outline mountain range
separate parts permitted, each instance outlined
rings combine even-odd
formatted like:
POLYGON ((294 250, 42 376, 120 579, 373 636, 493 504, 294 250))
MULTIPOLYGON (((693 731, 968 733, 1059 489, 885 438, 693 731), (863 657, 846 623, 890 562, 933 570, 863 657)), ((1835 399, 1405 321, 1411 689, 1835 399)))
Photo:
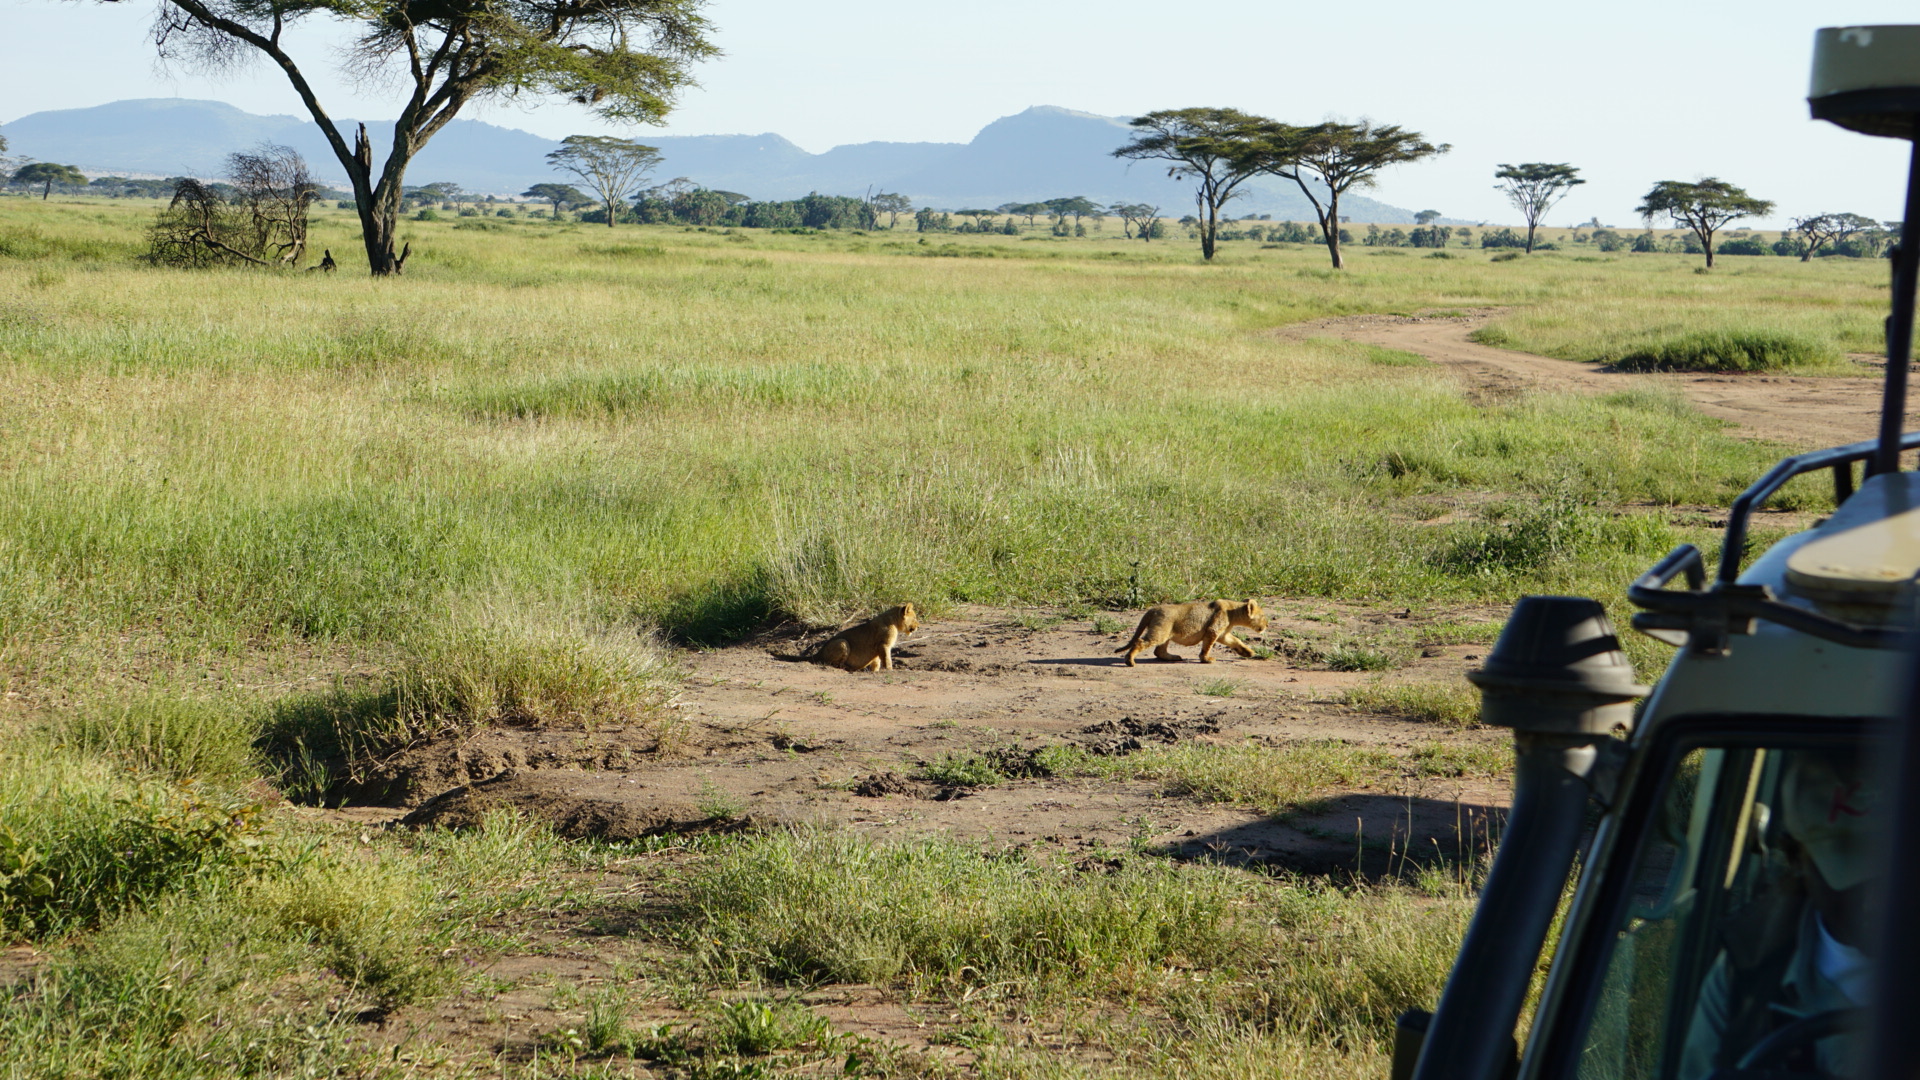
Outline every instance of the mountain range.
MULTIPOLYGON (((636 140, 659 148, 665 158, 654 179, 685 177, 704 186, 763 199, 792 199, 811 192, 857 196, 870 189, 906 194, 918 205, 952 209, 1082 195, 1102 203, 1146 202, 1176 216, 1193 206, 1193 185, 1168 178, 1164 167, 1153 162, 1130 163, 1110 156, 1131 134, 1125 119, 1038 105, 988 124, 967 143, 875 142, 843 145, 815 155, 777 134, 681 136, 637 135, 636 140)), ((291 146, 305 157, 318 180, 345 186, 334 156, 315 124, 295 116, 258 116, 222 102, 181 99, 139 99, 85 108, 35 112, 3 125, 12 153, 76 166, 91 175, 149 174, 218 177, 226 154, 268 142, 291 146)), ((407 169, 410 184, 450 180, 471 191, 513 195, 537 183, 570 180, 550 170, 544 158, 559 142, 479 120, 455 119, 433 138, 407 169)), ((1261 212, 1282 220, 1312 221, 1310 203, 1285 181, 1243 184, 1244 195, 1228 205, 1234 216, 1261 212)), ((1413 212, 1349 193, 1341 208, 1354 221, 1411 223, 1413 212)), ((390 144, 392 122, 365 122, 376 150, 390 144)), ((348 133, 358 121, 344 120, 338 126, 348 133)))

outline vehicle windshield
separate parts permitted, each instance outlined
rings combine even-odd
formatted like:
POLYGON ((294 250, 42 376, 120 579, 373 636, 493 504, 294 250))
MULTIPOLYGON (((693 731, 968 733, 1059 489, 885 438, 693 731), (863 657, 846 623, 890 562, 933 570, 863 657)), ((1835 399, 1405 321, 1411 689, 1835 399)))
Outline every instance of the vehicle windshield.
POLYGON ((1863 1005, 1868 1004, 1869 950, 1863 934, 1879 902, 1875 849, 1886 816, 1874 759, 1857 742, 1846 748, 1782 742, 1778 745, 1694 748, 1678 761, 1643 832, 1629 888, 1579 1056, 1578 1075, 1586 1080, 1730 1080, 1737 1077, 1848 1077, 1861 1075, 1863 1005))

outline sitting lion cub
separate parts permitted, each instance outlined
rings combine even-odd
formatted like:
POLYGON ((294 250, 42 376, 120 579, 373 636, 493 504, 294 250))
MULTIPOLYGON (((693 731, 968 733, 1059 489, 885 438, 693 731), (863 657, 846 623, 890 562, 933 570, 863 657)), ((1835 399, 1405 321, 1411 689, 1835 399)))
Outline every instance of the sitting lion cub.
POLYGON ((828 639, 807 659, 815 663, 837 667, 850 671, 883 670, 893 668, 892 649, 899 639, 914 632, 919 624, 913 605, 909 603, 890 608, 863 622, 843 630, 828 639))
POLYGON ((1211 663, 1210 652, 1217 642, 1248 658, 1254 655, 1252 649, 1230 632, 1232 627, 1247 627, 1257 632, 1266 630, 1268 622, 1255 599, 1238 602, 1223 600, 1156 605, 1144 614, 1130 642, 1117 651, 1126 654, 1126 666, 1135 666, 1135 654, 1151 646, 1156 657, 1164 661, 1177 661, 1182 658, 1170 654, 1169 643, 1200 646, 1199 661, 1211 663))

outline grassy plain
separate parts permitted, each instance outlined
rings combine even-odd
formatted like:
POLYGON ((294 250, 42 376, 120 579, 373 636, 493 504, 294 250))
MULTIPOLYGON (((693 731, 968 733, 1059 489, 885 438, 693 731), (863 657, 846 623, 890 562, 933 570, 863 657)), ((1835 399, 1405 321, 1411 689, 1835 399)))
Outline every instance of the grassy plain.
MULTIPOLYGON (((718 986, 743 997, 691 1032, 632 1027, 625 996, 597 1004, 598 1027, 524 1067, 533 1075, 645 1066, 690 1075, 763 1075, 776 1042, 796 1069, 851 1057, 882 1075, 948 1068, 825 1035, 782 996, 825 981, 870 981, 955 1013, 979 1075, 1270 1075, 1278 1061, 1330 1076, 1378 1073, 1393 1012, 1432 998, 1470 901, 1457 879, 1346 887, 1135 859, 1111 878, 945 844, 886 851, 833 835, 760 837, 657 852, 568 845, 510 820, 471 837, 357 838, 279 823, 245 795, 254 776, 297 789, 318 747, 394 745, 441 729, 516 719, 651 717, 675 677, 665 642, 721 642, 778 613, 826 622, 879 603, 1042 603, 1116 609, 1201 595, 1324 597, 1407 606, 1573 590, 1606 597, 1690 530, 1645 506, 1721 505, 1776 457, 1668 398, 1640 392, 1472 405, 1449 379, 1393 353, 1272 333, 1316 316, 1498 307, 1508 344, 1573 359, 1604 359, 1705 327, 1767 330, 1831 354, 1873 348, 1883 297, 1879 264, 1728 257, 1708 276, 1688 256, 1555 253, 1517 261, 1354 247, 1348 272, 1330 272, 1319 249, 1229 243, 1210 266, 1184 241, 896 234, 771 235, 464 218, 408 226, 415 253, 402 280, 356 274, 351 219, 330 211, 315 228, 342 273, 169 272, 137 262, 149 204, 0 199, 0 815, 0 932, 56 948, 36 983, 0 998, 0 1044, 27 1049, 5 1075, 290 1075, 459 1074, 427 1046, 381 1056, 354 1021, 443 995, 520 913, 605 917, 656 943, 632 985, 690 1000, 718 986), (609 866, 674 899, 669 912, 577 886, 609 866), (1033 1017, 1102 1054, 1072 1059, 1024 1026, 1033 1017)), ((1271 785, 1259 761, 1141 763, 1205 793, 1271 785)), ((1444 694, 1422 707, 1458 721, 1463 706, 1444 694)), ((1785 498, 1811 508, 1825 497, 1812 485, 1785 498)))

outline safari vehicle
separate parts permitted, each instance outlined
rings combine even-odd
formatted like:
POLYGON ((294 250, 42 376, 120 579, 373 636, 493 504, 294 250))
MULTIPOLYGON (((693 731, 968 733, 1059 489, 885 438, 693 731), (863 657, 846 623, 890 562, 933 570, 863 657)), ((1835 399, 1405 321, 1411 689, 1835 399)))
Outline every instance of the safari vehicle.
MULTIPOLYGON (((1913 619, 1920 568, 1920 472, 1901 471, 1901 452, 1920 448, 1920 433, 1903 433, 1920 240, 1920 146, 1916 143, 1901 240, 1892 258, 1893 292, 1879 438, 1784 459, 1734 501, 1713 573, 1692 544, 1675 550, 1630 586, 1634 627, 1679 650, 1656 687, 1639 686, 1599 602, 1577 597, 1525 597, 1473 681, 1482 689, 1484 722, 1514 728, 1515 792, 1509 822, 1474 918, 1436 1010, 1401 1017, 1393 1072, 1421 1080, 1707 1080, 1920 1075, 1920 869, 1920 736, 1915 736, 1913 619), (1750 516, 1793 477, 1830 471, 1838 509, 1824 521, 1747 560, 1750 516), (1522 1051, 1514 1036, 1576 860, 1581 868, 1522 1051)), ((1920 25, 1819 30, 1810 99, 1813 116, 1862 133, 1914 140, 1920 123, 1920 25)))

